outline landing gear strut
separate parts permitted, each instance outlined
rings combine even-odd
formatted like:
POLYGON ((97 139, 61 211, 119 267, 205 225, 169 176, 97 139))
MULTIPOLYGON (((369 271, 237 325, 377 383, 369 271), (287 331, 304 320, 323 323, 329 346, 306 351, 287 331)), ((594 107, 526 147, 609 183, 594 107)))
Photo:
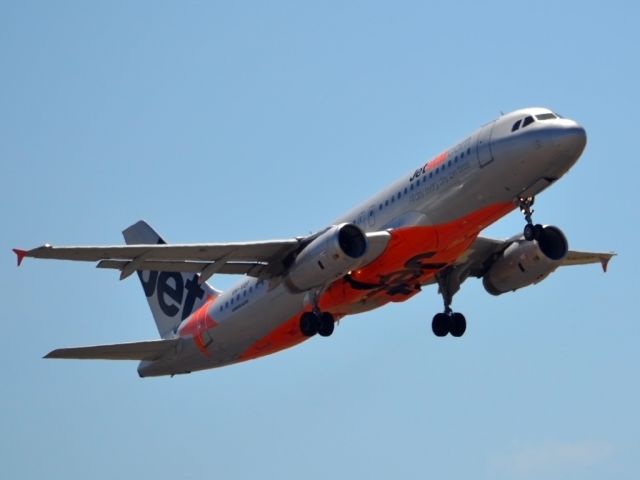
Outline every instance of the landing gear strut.
POLYGON ((453 295, 460 289, 460 281, 458 277, 452 269, 446 269, 445 271, 436 275, 436 279, 439 286, 439 293, 442 295, 444 304, 444 313, 438 313, 433 317, 432 324, 432 330, 435 335, 439 337, 443 337, 449 334, 455 337, 460 337, 466 332, 466 320, 463 314, 452 311, 451 306, 453 295))
POLYGON ((541 238, 543 231, 543 226, 539 224, 533 224, 532 215, 535 211, 531 209, 535 201, 535 197, 528 197, 524 198, 520 197, 518 200, 520 210, 524 215, 526 223, 523 233, 524 237, 527 241, 538 240, 541 238))

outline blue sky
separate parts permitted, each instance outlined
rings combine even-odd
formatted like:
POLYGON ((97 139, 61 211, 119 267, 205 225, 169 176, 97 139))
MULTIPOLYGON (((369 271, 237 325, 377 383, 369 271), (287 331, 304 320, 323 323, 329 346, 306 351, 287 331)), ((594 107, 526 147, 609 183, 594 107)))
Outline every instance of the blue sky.
MULTIPOLYGON (((636 479, 640 472, 637 296, 638 220, 636 197, 638 177, 638 4, 631 2, 244 2, 19 2, 0 2, 0 136, 1 188, 0 273, 4 327, 2 394, 0 398, 0 457, 7 478, 249 478, 355 478, 636 479), (437 339, 430 333, 429 321, 442 304, 433 288, 408 301, 344 320, 330 340, 314 339, 296 348, 257 361, 176 378, 138 379, 134 363, 42 361, 41 356, 55 347, 152 339, 157 334, 139 284, 86 264, 28 261, 18 270, 10 248, 52 244, 118 244, 121 229, 143 217, 172 242, 212 242, 280 238, 312 232, 502 112, 526 106, 547 106, 584 124, 589 143, 580 163, 536 201, 536 220, 562 227, 573 248, 618 251, 606 276, 595 266, 560 270, 538 286, 496 298, 485 293, 479 281, 469 280, 455 299, 455 309, 466 314, 470 326, 463 340, 437 339)), ((522 230, 522 217, 512 213, 485 233, 504 238, 522 230)), ((215 286, 226 288, 236 279, 214 277, 215 286)))

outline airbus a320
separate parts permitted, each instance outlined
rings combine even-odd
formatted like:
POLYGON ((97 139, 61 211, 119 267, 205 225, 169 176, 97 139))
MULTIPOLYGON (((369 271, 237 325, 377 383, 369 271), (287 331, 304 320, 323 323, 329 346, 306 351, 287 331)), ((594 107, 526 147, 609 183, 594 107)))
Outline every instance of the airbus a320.
POLYGON ((605 271, 612 253, 570 251, 566 237, 559 228, 534 223, 532 207, 536 196, 563 176, 578 160, 587 144, 584 127, 545 108, 527 108, 508 113, 485 125, 428 162, 418 166, 391 185, 313 235, 289 239, 240 243, 167 244, 147 223, 140 221, 122 231, 126 245, 66 247, 43 246, 29 250, 15 249, 19 266, 25 257, 97 262, 97 267, 119 270, 121 280, 136 273, 141 282, 161 338, 149 341, 55 349, 44 358, 139 360, 138 373, 141 377, 182 374, 258 358, 293 346, 315 336, 330 337, 339 318, 379 308, 390 302, 404 302, 429 285, 436 284, 443 301, 442 310, 434 315, 430 326, 437 337, 462 337, 468 325, 464 315, 453 310, 453 298, 468 277, 480 278, 488 294, 499 295, 538 283, 560 266, 600 263, 605 271), (480 237, 480 231, 517 208, 524 214, 524 230, 506 241, 480 237), (222 293, 205 282, 216 274, 245 275, 236 287, 222 293))

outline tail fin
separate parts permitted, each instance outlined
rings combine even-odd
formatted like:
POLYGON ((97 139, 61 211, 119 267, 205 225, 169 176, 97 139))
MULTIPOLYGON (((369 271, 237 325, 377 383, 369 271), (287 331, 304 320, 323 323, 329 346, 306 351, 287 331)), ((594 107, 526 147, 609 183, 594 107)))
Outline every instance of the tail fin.
MULTIPOLYGON (((160 335, 162 339, 173 338, 181 322, 212 297, 217 296, 221 293, 205 283, 199 284, 198 274, 173 272, 143 271, 137 271, 160 335)), ((139 221, 122 231, 126 244, 164 244, 166 243, 145 221, 139 221)))

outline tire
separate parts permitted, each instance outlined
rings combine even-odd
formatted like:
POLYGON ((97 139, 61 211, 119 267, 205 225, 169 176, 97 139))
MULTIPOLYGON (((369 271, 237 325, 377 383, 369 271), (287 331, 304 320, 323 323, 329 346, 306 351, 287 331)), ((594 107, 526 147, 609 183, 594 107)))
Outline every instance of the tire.
POLYGON ((540 241, 544 235, 544 227, 540 224, 536 224, 534 227, 534 236, 535 240, 540 241))
POLYGON ((466 320, 464 316, 460 313, 453 313, 450 318, 450 323, 449 328, 451 335, 455 337, 459 337, 463 336, 466 330, 466 320))
POLYGON ((530 224, 526 224, 528 225, 525 225, 523 233, 525 240, 529 241, 533 241, 536 237, 535 229, 534 225, 530 224))
POLYGON ((449 332, 449 319, 447 315, 443 313, 438 313, 433 317, 432 324, 432 330, 435 336, 442 337, 446 336, 449 332))
POLYGON ((312 312, 305 312, 301 315, 299 324, 301 333, 306 337, 310 337, 314 336, 318 332, 320 325, 320 321, 318 317, 312 312))
POLYGON ((334 319, 332 315, 328 313, 321 313, 320 318, 318 332, 320 336, 327 337, 331 336, 334 331, 335 326, 334 319))

